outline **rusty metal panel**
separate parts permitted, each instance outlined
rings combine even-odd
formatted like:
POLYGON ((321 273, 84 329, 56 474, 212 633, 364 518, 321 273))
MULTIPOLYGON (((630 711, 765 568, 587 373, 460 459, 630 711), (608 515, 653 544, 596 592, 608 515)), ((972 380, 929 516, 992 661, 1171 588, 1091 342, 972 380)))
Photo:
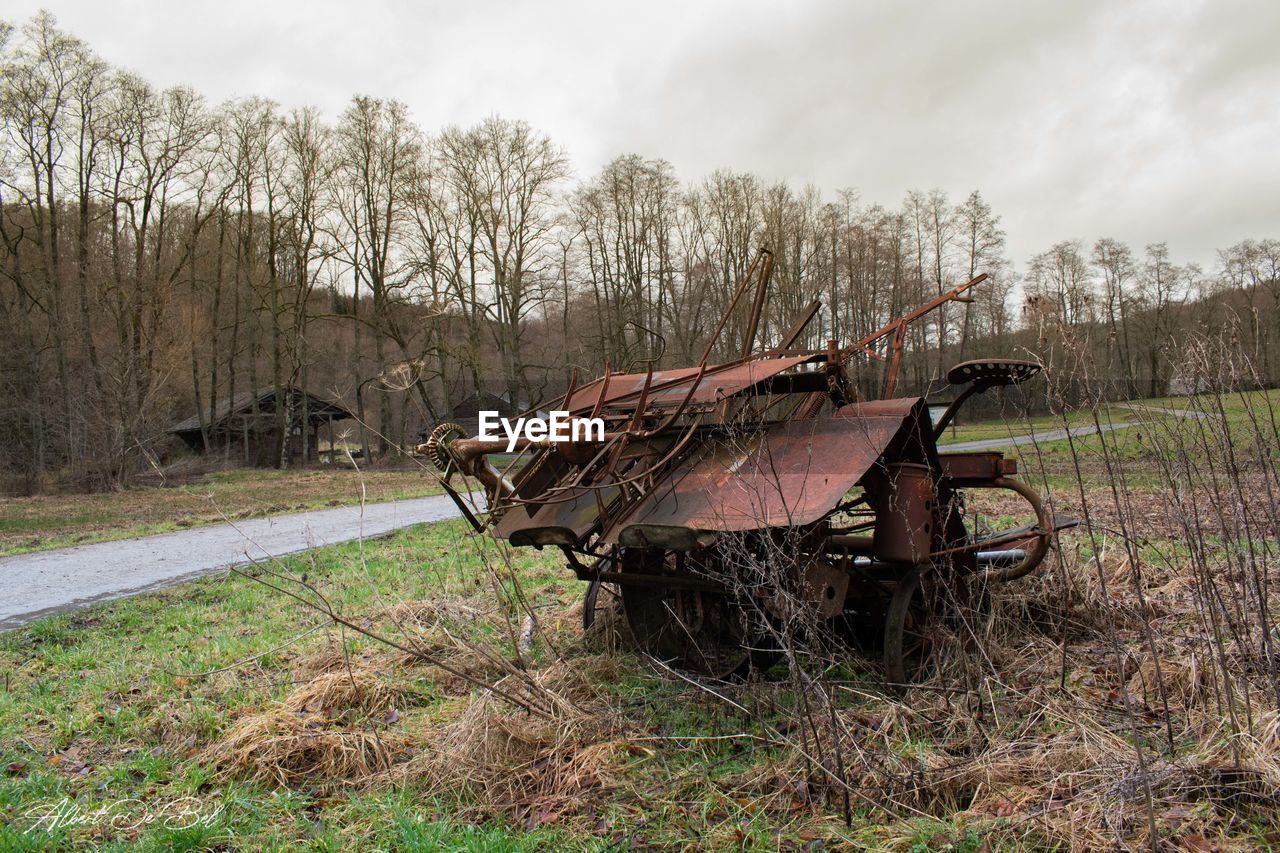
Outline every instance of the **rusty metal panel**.
POLYGON ((939 459, 943 476, 948 479, 956 486, 987 484, 1000 477, 1015 474, 1017 470, 1016 460, 1005 459, 1001 452, 974 452, 949 454, 940 452, 939 459))
POLYGON ((858 482, 909 423, 917 398, 848 405, 829 417, 787 422, 739 442, 725 437, 709 443, 675 470, 624 519, 612 526, 604 540, 616 544, 625 529, 638 525, 721 531, 749 530, 769 526, 810 524, 831 511, 858 482))
MULTIPOLYGON (((689 401, 690 405, 706 405, 736 394, 776 375, 813 359, 811 354, 777 358, 764 358, 709 367, 699 382, 689 401)), ((652 376, 651 390, 646 403, 656 408, 679 406, 689 395, 690 385, 698 377, 698 368, 685 368, 675 370, 655 371, 652 376)), ((609 376, 605 397, 605 406, 623 406, 635 403, 646 379, 645 372, 609 376)), ((602 380, 597 380, 574 392, 566 408, 570 411, 590 409, 600 396, 602 380)))
MULTIPOLYGON (((560 485, 550 491, 541 491, 536 499, 514 504, 499 518, 495 534, 516 544, 528 544, 538 540, 552 544, 570 544, 581 539, 601 520, 602 508, 608 508, 618 499, 621 492, 618 483, 627 479, 634 466, 642 468, 666 452, 670 446, 670 438, 661 438, 654 441, 637 441, 630 443, 614 464, 614 468, 592 484, 563 488, 571 480, 556 478, 560 485)), ((553 455, 550 459, 552 468, 562 473, 574 471, 553 455)), ((544 458, 555 451, 542 451, 544 458)))
MULTIPOLYGON (((648 374, 642 373, 610 375, 607 379, 607 387, 605 393, 605 403, 638 394, 643 386, 648 374)), ((595 405, 605 381, 603 377, 591 382, 574 391, 564 409, 570 411, 577 411, 590 409, 595 405)), ((698 374, 698 367, 656 371, 652 375, 652 385, 658 385, 674 381, 691 379, 698 374)))
MULTIPOLYGON (((517 507, 505 514, 498 523, 496 533, 499 537, 510 539, 516 544, 521 544, 520 538, 535 538, 540 531, 562 531, 569 541, 555 544, 569 544, 586 534, 599 518, 599 505, 595 489, 580 487, 557 497, 554 502, 546 502, 531 506, 532 516, 521 507, 517 507)), ((618 490, 615 486, 599 489, 599 500, 607 504, 617 497, 618 490)))

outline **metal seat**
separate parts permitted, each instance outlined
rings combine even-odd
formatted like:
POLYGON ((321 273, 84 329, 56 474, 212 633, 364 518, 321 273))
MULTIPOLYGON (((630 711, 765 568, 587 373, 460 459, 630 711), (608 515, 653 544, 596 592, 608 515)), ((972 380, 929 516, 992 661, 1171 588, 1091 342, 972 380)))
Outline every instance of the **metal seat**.
POLYGON ((1041 365, 1035 362, 1019 360, 996 360, 980 359, 963 362, 952 367, 947 374, 947 381, 953 385, 963 385, 971 382, 980 389, 1016 385, 1033 377, 1041 371, 1041 365))
POLYGON ((979 359, 958 363, 947 372, 947 380, 952 386, 969 385, 960 392, 934 424, 934 440, 940 437, 948 424, 952 421, 962 404, 972 395, 984 392, 992 388, 1019 384, 1037 375, 1042 369, 1040 364, 1032 361, 979 359))

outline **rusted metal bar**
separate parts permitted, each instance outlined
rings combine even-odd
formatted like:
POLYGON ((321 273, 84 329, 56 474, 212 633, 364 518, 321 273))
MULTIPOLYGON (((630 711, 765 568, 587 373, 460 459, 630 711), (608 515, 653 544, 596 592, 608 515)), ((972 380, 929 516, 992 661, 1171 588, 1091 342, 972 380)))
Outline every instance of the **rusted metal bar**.
POLYGON ((889 399, 894 391, 901 363, 905 340, 906 322, 901 322, 894 333, 891 346, 891 353, 886 371, 883 389, 881 395, 882 399, 889 399))
POLYGON ((709 339, 701 358, 701 362, 707 362, 723 330, 733 313, 747 286, 752 279, 756 269, 764 255, 758 252, 742 281, 736 290, 726 310, 722 316, 716 328, 709 339))
POLYGON ((939 295, 844 348, 848 351, 859 351, 895 331, 901 326, 909 324, 935 310, 942 305, 955 299, 968 290, 987 279, 988 275, 984 273, 939 295))
POLYGON ((821 301, 814 301, 804 308, 797 316, 792 325, 784 334, 775 348, 768 353, 773 356, 777 356, 794 347, 801 337, 809 324, 818 313, 822 305, 821 301))
POLYGON ((764 260, 763 268, 760 274, 752 305, 740 355, 745 359, 751 354, 761 318, 774 263, 772 252, 766 249, 761 249, 760 253, 764 260))

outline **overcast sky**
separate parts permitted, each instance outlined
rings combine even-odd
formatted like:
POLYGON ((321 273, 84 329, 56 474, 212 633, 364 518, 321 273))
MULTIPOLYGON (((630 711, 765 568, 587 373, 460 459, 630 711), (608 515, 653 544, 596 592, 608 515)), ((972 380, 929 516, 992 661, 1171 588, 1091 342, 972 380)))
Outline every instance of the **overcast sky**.
POLYGON ((578 177, 587 177, 613 156, 629 152, 667 158, 686 182, 724 165, 823 189, 857 188, 865 200, 896 207, 907 189, 941 187, 957 200, 977 187, 1002 217, 1016 263, 1060 239, 1114 236, 1135 245, 1167 239, 1177 259, 1214 266, 1213 250, 1247 237, 1280 237, 1280 0, 1189 2, 832 2, 542 0, 422 2, 261 0, 188 3, 181 0, 7 0, 2 16, 19 23, 43 6, 111 63, 137 71, 157 85, 191 84, 215 102, 238 95, 263 94, 289 107, 313 103, 335 119, 354 93, 401 98, 426 130, 496 114, 528 121, 567 148, 578 177))

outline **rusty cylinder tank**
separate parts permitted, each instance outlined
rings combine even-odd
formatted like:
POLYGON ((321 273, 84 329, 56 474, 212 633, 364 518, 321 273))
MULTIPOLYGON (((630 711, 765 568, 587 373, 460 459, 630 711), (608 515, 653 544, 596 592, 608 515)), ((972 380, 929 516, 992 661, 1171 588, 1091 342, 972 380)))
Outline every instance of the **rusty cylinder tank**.
POLYGON ((878 559, 891 562, 916 564, 925 560, 930 552, 935 538, 936 508, 937 499, 934 481, 929 466, 913 463, 894 463, 886 466, 885 484, 877 512, 873 544, 873 552, 878 559))

